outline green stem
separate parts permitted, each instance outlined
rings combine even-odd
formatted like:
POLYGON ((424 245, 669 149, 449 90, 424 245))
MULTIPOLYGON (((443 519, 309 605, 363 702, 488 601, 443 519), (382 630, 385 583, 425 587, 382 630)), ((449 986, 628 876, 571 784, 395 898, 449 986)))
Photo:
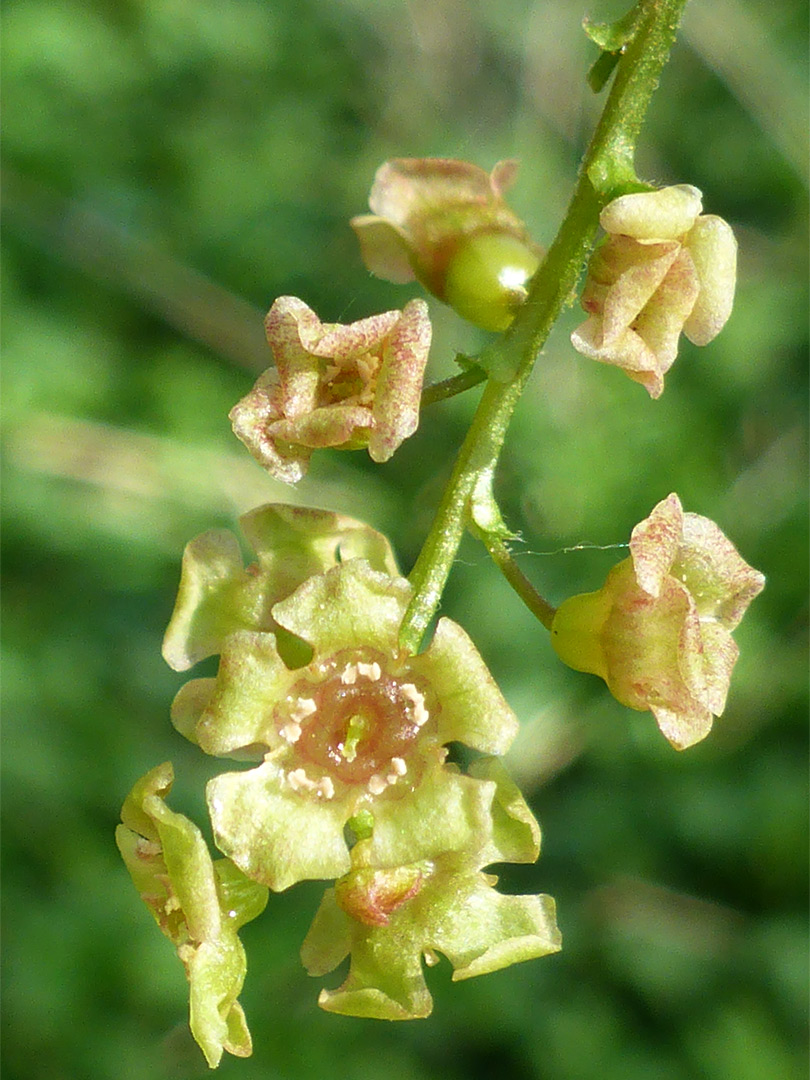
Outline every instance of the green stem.
POLYGON ((619 63, 606 105, 582 163, 576 188, 559 232, 533 279, 529 295, 509 329, 479 358, 490 376, 428 535, 409 579, 414 591, 399 632, 402 648, 415 653, 435 612, 467 523, 470 497, 480 476, 494 471, 513 412, 538 355, 561 311, 575 294, 577 282, 596 234, 600 209, 624 188, 636 183, 633 160, 636 141, 651 98, 670 51, 686 0, 640 0, 638 28, 619 63))
POLYGON ((484 543, 494 561, 514 590, 544 627, 550 630, 556 611, 537 591, 515 562, 509 550, 501 538, 495 534, 475 529, 476 533, 484 543))
POLYGON ((420 408, 424 408, 437 402, 457 395, 483 382, 487 377, 486 371, 476 365, 476 366, 439 382, 429 385, 423 389, 421 397, 420 408))

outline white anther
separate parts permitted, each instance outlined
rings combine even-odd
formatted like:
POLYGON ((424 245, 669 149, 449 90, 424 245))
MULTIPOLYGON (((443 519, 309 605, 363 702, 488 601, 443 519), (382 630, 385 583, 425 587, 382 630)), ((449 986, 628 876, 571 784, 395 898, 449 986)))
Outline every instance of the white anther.
POLYGON ((334 797, 335 791, 333 782, 330 777, 325 776, 316 781, 310 779, 303 768, 290 771, 287 775, 289 786, 295 791, 309 791, 328 800, 334 797))
POLYGON ((313 714, 317 711, 317 706, 314 699, 299 697, 290 711, 290 717, 293 722, 297 724, 313 714))
POLYGON ((323 776, 319 782, 318 787, 318 793, 328 800, 334 798, 335 790, 332 779, 327 776, 323 776))
POLYGON ((357 665, 357 670, 360 675, 365 677, 374 682, 379 680, 381 676, 381 670, 380 666, 376 661, 369 664, 359 662, 357 665))
POLYGON ((418 690, 414 684, 408 683, 400 684, 400 690, 403 696, 413 704, 413 720, 417 727, 422 727, 429 717, 429 712, 426 708, 424 702, 424 697, 418 690))
POLYGON ((181 903, 179 899, 176 895, 172 894, 167 899, 164 905, 164 911, 168 914, 181 908, 181 903))
POLYGON ((388 785, 387 779, 378 774, 374 774, 370 778, 367 785, 368 791, 373 795, 379 795, 385 790, 388 785))
POLYGON ((295 791, 312 788, 313 782, 309 780, 304 769, 300 768, 295 770, 291 770, 287 775, 287 780, 291 788, 295 791))
POLYGON ((407 766, 405 760, 399 757, 393 757, 391 760, 391 764, 392 770, 397 777, 401 777, 407 774, 407 766))
POLYGON ((340 677, 341 682, 345 685, 352 685, 356 682, 358 671, 358 667, 353 664, 347 664, 340 677))
POLYGON ((302 732, 301 725, 294 721, 290 721, 280 729, 280 734, 288 743, 293 744, 300 738, 302 732))

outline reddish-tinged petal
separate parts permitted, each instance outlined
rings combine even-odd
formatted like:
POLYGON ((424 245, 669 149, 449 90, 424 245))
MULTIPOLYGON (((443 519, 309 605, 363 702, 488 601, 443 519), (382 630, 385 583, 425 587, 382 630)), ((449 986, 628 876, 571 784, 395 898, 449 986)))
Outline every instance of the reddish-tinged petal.
POLYGON ((369 438, 369 452, 373 460, 380 462, 387 461, 402 442, 417 430, 422 384, 431 342, 432 330, 426 302, 416 299, 408 303, 384 346, 382 364, 378 377, 373 412, 374 425, 369 438))
POLYGON ((311 448, 278 441, 272 431, 272 425, 278 419, 284 416, 278 372, 269 368, 258 380, 252 391, 232 408, 229 417, 235 434, 274 478, 290 484, 297 483, 307 472, 311 448))
POLYGON ((640 587, 652 596, 657 597, 677 555, 682 541, 684 516, 679 498, 673 493, 659 503, 645 520, 636 525, 631 533, 630 548, 636 579, 640 587))
POLYGON ((678 341, 686 319, 694 306, 699 287, 694 265, 688 251, 681 248, 660 286, 635 321, 634 328, 657 358, 663 375, 669 370, 677 356, 678 341))
POLYGON ((676 750, 686 749, 704 739, 711 730, 713 722, 712 712, 697 702, 692 702, 691 707, 681 711, 675 711, 664 706, 652 705, 651 710, 662 733, 676 750))
POLYGON ((371 408, 357 405, 334 405, 322 407, 292 420, 281 420, 274 422, 268 430, 274 439, 295 445, 300 444, 312 449, 344 446, 356 438, 358 447, 363 446, 373 428, 374 421, 371 408))
POLYGON ((711 713, 719 717, 724 711, 734 665, 738 659, 739 651, 728 630, 718 623, 704 621, 701 625, 701 635, 703 646, 703 654, 705 689, 704 701, 711 713))
POLYGON ((603 323, 601 317, 592 317, 571 334, 571 340, 576 350, 586 357, 622 368, 630 378, 644 386, 652 398, 658 398, 663 390, 663 374, 660 363, 655 354, 635 331, 627 330, 609 346, 603 346, 603 323))
POLYGON ((350 224, 355 232, 360 245, 362 260, 369 271, 376 276, 396 284, 404 284, 416 279, 410 259, 409 249, 406 241, 397 229, 387 221, 375 215, 359 215, 351 219, 350 224))
POLYGON ((639 251, 639 245, 622 237, 616 237, 614 241, 602 248, 602 265, 597 268, 598 280, 608 279, 610 286, 605 296, 602 310, 603 324, 603 342, 606 346, 611 344, 626 330, 631 327, 636 319, 663 283, 678 255, 679 247, 676 243, 652 245, 639 251))
POLYGON ((684 514, 682 546, 677 555, 677 566, 674 571, 683 575, 693 593, 700 616, 716 618, 728 630, 733 630, 739 623, 750 603, 764 588, 765 576, 750 566, 742 559, 737 550, 714 522, 698 514, 684 514))

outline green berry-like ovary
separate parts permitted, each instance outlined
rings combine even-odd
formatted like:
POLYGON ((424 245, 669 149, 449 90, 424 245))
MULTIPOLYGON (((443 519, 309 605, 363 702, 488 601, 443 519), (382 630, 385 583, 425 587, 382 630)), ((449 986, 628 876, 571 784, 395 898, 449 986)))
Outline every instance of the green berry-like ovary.
POLYGON ((464 318, 485 330, 500 332, 508 328, 527 293, 527 284, 539 265, 538 255, 515 236, 500 232, 487 232, 473 235, 462 242, 448 265, 444 286, 445 300, 464 318))

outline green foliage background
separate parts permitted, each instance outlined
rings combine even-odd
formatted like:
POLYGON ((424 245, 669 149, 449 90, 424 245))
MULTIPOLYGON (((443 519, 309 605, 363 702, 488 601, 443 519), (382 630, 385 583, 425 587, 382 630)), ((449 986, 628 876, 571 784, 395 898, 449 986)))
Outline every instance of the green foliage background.
MULTIPOLYGON (((183 679, 166 669, 158 653, 187 539, 263 501, 299 501, 357 514, 391 535, 405 571, 412 565, 479 391, 432 408, 418 434, 383 468, 361 454, 322 454, 296 491, 269 480, 231 435, 225 414, 269 362, 260 320, 277 294, 298 294, 326 319, 347 321, 401 304, 414 293, 368 277, 346 220, 364 209, 373 171, 388 156, 456 155, 486 166, 516 155, 523 169, 512 200, 541 242, 550 242, 568 199, 579 158, 600 106, 583 77, 596 52, 578 27, 586 5, 548 0, 8 0, 4 21, 4 782, 4 1076, 45 1080, 185 1080, 207 1072, 185 1033, 186 986, 180 966, 137 898, 112 842, 120 804, 136 777, 169 758, 179 774, 174 805, 203 821, 202 783, 215 769, 168 724, 168 703, 183 679)), ((704 190, 706 209, 732 221, 742 245, 738 301, 731 323, 709 348, 684 346, 658 403, 618 372, 577 357, 567 340, 578 314, 569 310, 543 353, 508 438, 498 488, 509 522, 522 533, 520 564, 553 601, 596 586, 623 551, 563 550, 580 544, 615 545, 670 491, 720 524, 769 582, 737 633, 742 652, 726 713, 707 742, 679 756, 646 716, 620 708, 597 681, 561 668, 547 639, 474 542, 464 546, 443 606, 470 631, 523 722, 511 761, 545 830, 540 863, 503 874, 503 888, 554 894, 566 945, 561 955, 451 987, 446 963, 428 974, 437 1007, 428 1022, 395 1025, 323 1015, 296 955, 321 891, 309 884, 277 897, 244 935, 250 966, 243 999, 255 1039, 253 1059, 224 1061, 222 1080, 513 1078, 517 1080, 796 1080, 805 1074, 807 821, 806 604, 807 203, 805 5, 801 0, 693 0, 641 141, 640 174, 661 183, 690 182, 704 190)), ((431 378, 451 375, 454 350, 475 351, 484 339, 437 303, 431 378)), ((593 18, 616 17, 622 5, 592 0, 593 18)))

